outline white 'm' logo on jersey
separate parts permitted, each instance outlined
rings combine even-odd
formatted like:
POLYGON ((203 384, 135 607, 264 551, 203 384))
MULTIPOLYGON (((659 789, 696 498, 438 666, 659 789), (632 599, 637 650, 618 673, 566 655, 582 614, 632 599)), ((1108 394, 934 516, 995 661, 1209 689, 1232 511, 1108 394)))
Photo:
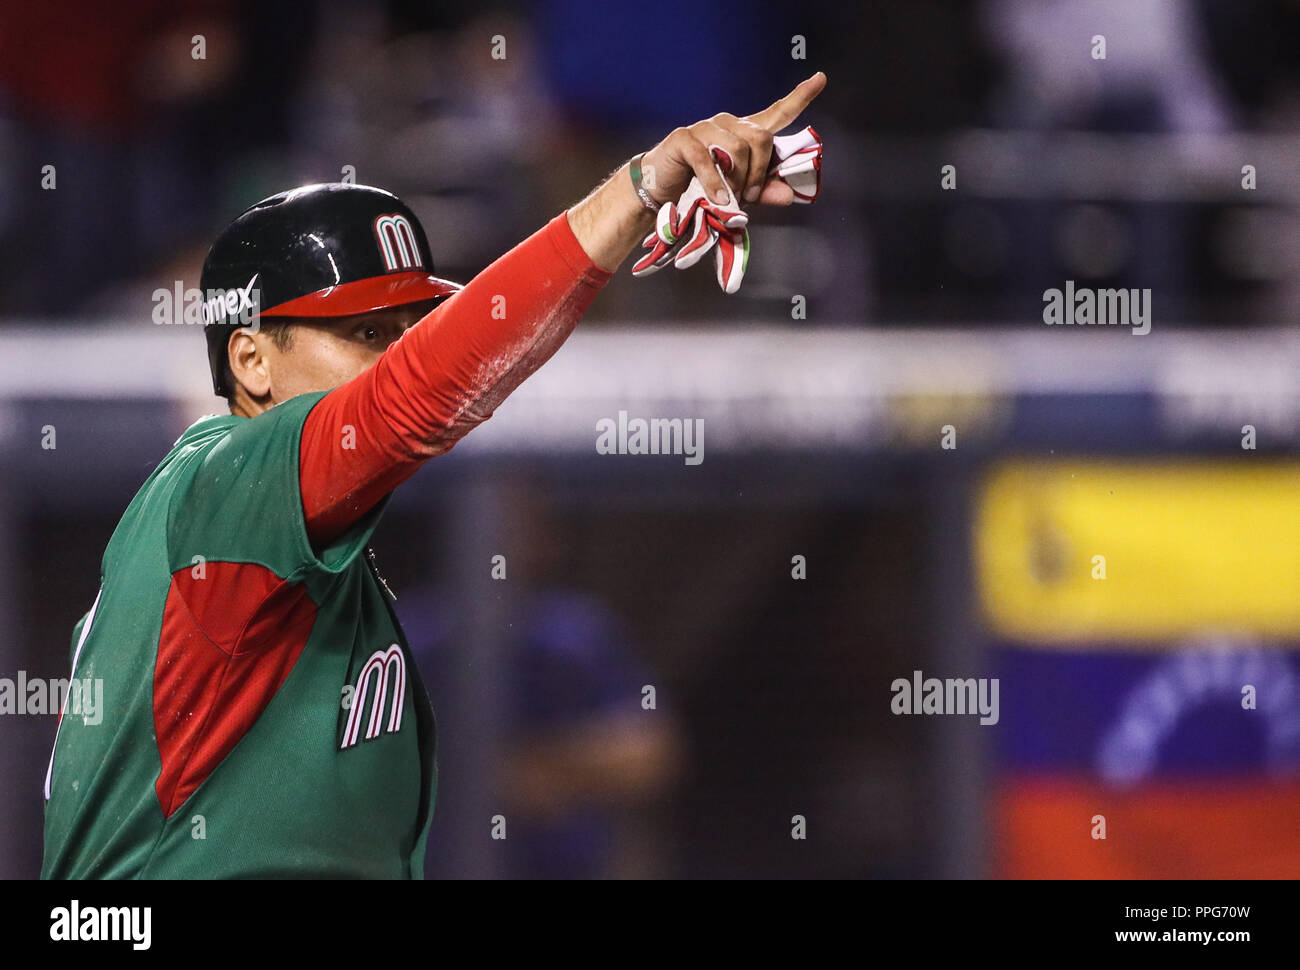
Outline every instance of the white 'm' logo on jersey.
POLYGON ((377 651, 370 656, 359 674, 340 749, 345 749, 357 743, 363 717, 367 722, 365 739, 377 738, 382 730, 394 732, 400 729, 404 704, 405 688, 405 658, 400 648, 395 642, 386 650, 377 651), (376 692, 367 712, 367 700, 373 673, 376 684, 376 692), (389 707, 386 728, 384 724, 385 704, 389 707), (389 678, 395 672, 395 678, 389 678))
POLYGON ((422 267, 422 259, 413 229, 408 219, 399 214, 390 214, 377 217, 374 222, 374 229, 382 257, 388 271, 422 267))

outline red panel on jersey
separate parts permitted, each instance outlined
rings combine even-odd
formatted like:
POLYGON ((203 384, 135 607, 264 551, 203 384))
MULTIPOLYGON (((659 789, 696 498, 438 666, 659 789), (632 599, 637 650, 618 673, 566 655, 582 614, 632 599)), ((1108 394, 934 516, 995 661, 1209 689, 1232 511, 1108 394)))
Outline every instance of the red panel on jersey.
POLYGON ((195 578, 189 567, 173 574, 164 611, 154 677, 154 723, 162 767, 155 789, 164 817, 170 817, 201 784, 252 726, 293 669, 311 632, 317 611, 304 586, 285 582, 261 565, 243 563, 207 562, 205 578, 195 578), (203 615, 207 630, 200 630, 193 615, 203 615))

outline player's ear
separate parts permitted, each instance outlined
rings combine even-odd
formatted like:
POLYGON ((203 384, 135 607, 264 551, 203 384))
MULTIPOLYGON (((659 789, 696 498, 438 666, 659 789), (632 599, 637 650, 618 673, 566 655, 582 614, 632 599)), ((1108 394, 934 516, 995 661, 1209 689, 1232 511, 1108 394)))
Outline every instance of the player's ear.
POLYGON ((237 383, 241 384, 254 400, 264 399, 270 392, 270 372, 265 351, 261 343, 249 329, 240 329, 232 333, 229 339, 227 351, 232 373, 237 383))

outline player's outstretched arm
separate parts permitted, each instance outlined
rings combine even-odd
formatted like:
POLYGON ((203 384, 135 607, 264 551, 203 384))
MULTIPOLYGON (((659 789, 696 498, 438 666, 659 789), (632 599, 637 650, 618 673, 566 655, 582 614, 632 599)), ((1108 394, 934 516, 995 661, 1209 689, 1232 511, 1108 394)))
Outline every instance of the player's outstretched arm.
POLYGON ((563 211, 542 228, 504 254, 416 324, 385 351, 374 366, 322 397, 304 421, 300 449, 300 484, 307 529, 313 544, 322 545, 339 535, 429 459, 446 452, 471 429, 488 418, 505 397, 559 348, 611 275, 593 264, 575 239, 563 211))
MULTIPOLYGON (((308 531, 313 544, 322 545, 343 532, 427 460, 448 450, 473 427, 490 417, 497 406, 559 348, 605 283, 646 234, 654 217, 637 196, 625 164, 588 196, 500 258, 412 328, 365 373, 324 396, 304 422, 300 451, 301 489, 308 531)), ((825 86, 826 76, 819 71, 763 111, 741 119, 725 113, 676 130, 643 156, 644 186, 658 203, 679 197, 697 174, 710 194, 726 192, 706 146, 717 143, 735 160, 727 177, 741 198, 782 206, 794 200, 790 186, 767 176, 773 134, 792 123, 825 86)))

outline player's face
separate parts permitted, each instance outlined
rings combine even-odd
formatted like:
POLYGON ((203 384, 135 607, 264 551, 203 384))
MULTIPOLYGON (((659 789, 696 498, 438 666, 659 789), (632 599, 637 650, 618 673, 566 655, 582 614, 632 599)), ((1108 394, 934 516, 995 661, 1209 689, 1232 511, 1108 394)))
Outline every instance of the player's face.
POLYGON ((285 350, 270 343, 265 349, 273 399, 278 403, 303 393, 329 389, 344 384, 374 365, 385 350, 407 330, 426 315, 434 303, 424 302, 349 317, 323 318, 317 321, 299 320, 292 325, 292 339, 285 350))

